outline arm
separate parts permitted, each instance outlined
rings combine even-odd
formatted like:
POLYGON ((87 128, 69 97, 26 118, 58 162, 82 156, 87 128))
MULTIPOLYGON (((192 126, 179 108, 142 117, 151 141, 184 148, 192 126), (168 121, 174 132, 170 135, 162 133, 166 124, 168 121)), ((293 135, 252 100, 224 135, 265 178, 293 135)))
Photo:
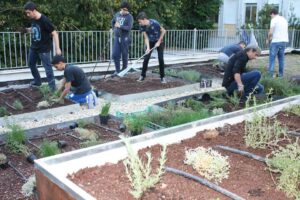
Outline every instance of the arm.
POLYGON ((114 16, 111 22, 112 26, 112 29, 114 29, 116 21, 116 20, 115 16, 114 16))
POLYGON ((63 84, 64 89, 59 99, 59 101, 63 101, 65 96, 70 92, 71 86, 71 82, 65 82, 64 86, 63 84))
POLYGON ((145 44, 146 44, 146 53, 149 53, 150 49, 150 45, 148 36, 146 32, 143 32, 145 44))
POLYGON ((124 25, 120 26, 120 29, 124 30, 129 31, 132 29, 133 23, 133 18, 130 14, 130 17, 128 17, 128 21, 127 25, 124 25))
POLYGON ((54 30, 51 34, 54 40, 55 47, 56 53, 57 55, 61 55, 62 53, 60 48, 59 41, 58 33, 55 31, 54 30))
POLYGON ((61 85, 59 89, 57 90, 60 92, 62 92, 64 88, 66 81, 66 80, 64 77, 61 82, 61 85))
POLYGON ((166 31, 161 25, 160 32, 161 32, 160 37, 156 44, 155 43, 156 48, 157 46, 158 48, 163 40, 163 38, 166 32, 166 31))

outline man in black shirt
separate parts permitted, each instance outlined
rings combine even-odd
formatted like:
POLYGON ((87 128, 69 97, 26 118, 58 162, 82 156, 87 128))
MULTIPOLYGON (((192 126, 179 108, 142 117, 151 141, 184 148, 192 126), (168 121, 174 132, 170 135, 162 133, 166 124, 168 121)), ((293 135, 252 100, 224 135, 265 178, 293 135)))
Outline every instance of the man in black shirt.
POLYGON ((36 66, 37 60, 40 59, 45 70, 49 87, 54 91, 56 89, 55 82, 54 74, 52 68, 50 60, 50 52, 52 48, 52 38, 54 39, 56 54, 61 55, 61 50, 59 44, 58 34, 55 30, 53 25, 47 17, 36 10, 36 6, 33 2, 28 2, 24 5, 24 9, 27 16, 32 20, 31 27, 26 29, 26 31, 31 33, 31 47, 29 52, 28 63, 32 74, 35 80, 30 84, 36 86, 41 86, 41 78, 38 70, 36 66))
POLYGON ((228 95, 232 95, 236 89, 241 95, 241 101, 245 102, 250 93, 255 89, 255 92, 258 94, 264 92, 264 87, 258 83, 261 77, 261 73, 256 70, 249 72, 246 71, 246 65, 248 61, 256 58, 260 53, 260 49, 256 47, 252 47, 248 46, 245 50, 239 52, 230 58, 229 63, 228 61, 228 66, 225 71, 222 85, 226 88, 228 95))
POLYGON ((93 108, 97 103, 97 98, 92 89, 89 81, 85 75, 82 69, 76 66, 71 65, 64 63, 66 62, 64 58, 65 57, 59 56, 61 55, 57 55, 53 57, 52 63, 56 69, 60 71, 64 71, 64 77, 62 81, 62 86, 57 90, 61 92, 62 92, 60 97, 58 101, 62 103, 64 99, 68 94, 68 98, 73 101, 77 103, 84 104, 86 103, 88 106, 88 108, 93 108))

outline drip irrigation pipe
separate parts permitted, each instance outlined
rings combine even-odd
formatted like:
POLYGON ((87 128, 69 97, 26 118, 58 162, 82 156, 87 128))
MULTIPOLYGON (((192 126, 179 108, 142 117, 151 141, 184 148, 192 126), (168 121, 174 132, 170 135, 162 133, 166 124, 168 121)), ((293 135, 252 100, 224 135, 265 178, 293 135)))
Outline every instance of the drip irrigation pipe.
POLYGON ((25 183, 27 180, 27 178, 13 165, 9 160, 8 164, 12 169, 13 167, 13 171, 14 169, 17 173, 23 180, 25 183))
POLYGON ((26 99, 31 102, 33 102, 33 100, 28 97, 21 92, 17 91, 16 90, 17 93, 26 99))
POLYGON ((218 145, 215 147, 226 151, 227 151, 238 154, 251 158, 258 161, 265 162, 266 160, 265 158, 251 153, 244 151, 239 150, 234 148, 229 147, 220 145, 218 145))
POLYGON ((117 134, 122 134, 122 133, 116 130, 103 126, 98 124, 93 124, 98 127, 106 130, 109 131, 113 132, 117 134))
POLYGON ((63 133, 66 134, 68 136, 72 137, 80 141, 84 141, 82 139, 74 135, 73 135, 68 132, 65 132, 67 133, 63 133))
POLYGON ((14 110, 18 110, 16 108, 12 106, 8 103, 5 101, 5 103, 6 105, 14 110))
POLYGON ((29 140, 27 140, 28 143, 37 149, 40 150, 40 147, 33 143, 29 140))
POLYGON ((207 180, 197 176, 195 176, 189 173, 187 173, 183 171, 173 168, 169 167, 165 167, 166 172, 168 172, 176 174, 196 181, 218 192, 234 200, 245 200, 245 199, 241 197, 236 194, 229 191, 207 180))

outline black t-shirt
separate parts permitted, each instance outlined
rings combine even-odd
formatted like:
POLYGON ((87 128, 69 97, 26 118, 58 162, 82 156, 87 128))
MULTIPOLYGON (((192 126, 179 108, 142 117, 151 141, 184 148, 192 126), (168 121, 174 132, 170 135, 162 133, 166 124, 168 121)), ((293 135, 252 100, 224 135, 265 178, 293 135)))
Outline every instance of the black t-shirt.
POLYGON ((245 72, 246 72, 246 65, 249 59, 245 50, 244 50, 242 51, 241 51, 236 54, 229 59, 228 64, 226 68, 223 80, 222 86, 223 86, 226 88, 230 85, 233 80, 234 82, 234 74, 238 73, 241 74, 245 72))
POLYGON ((74 94, 83 94, 88 92, 91 90, 91 86, 89 81, 85 75, 82 69, 76 66, 70 65, 66 65, 64 71, 64 76, 65 78, 67 83, 70 82, 71 82, 71 86, 75 88, 74 94))
POLYGON ((52 36, 51 34, 54 30, 54 26, 46 16, 42 14, 39 20, 33 20, 31 24, 32 33, 31 34, 31 47, 32 49, 37 51, 40 53, 45 53, 50 51, 52 47, 52 36))

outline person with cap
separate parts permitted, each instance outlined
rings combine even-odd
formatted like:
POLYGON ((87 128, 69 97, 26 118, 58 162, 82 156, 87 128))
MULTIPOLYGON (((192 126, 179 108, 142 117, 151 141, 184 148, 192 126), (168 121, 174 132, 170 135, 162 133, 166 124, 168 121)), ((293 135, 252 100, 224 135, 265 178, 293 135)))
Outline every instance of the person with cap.
POLYGON ((38 70, 36 64, 39 58, 40 59, 45 70, 49 87, 53 92, 56 88, 54 75, 50 59, 50 52, 52 48, 52 39, 54 40, 55 48, 55 52, 57 55, 61 55, 61 49, 60 49, 58 33, 55 30, 53 25, 49 19, 44 15, 37 11, 36 5, 32 2, 28 2, 24 5, 24 9, 27 16, 32 20, 30 28, 25 28, 26 32, 31 32, 31 45, 28 58, 28 65, 30 69, 34 79, 31 83, 32 86, 41 86, 41 78, 38 70))
POLYGON ((268 38, 266 42, 268 45, 270 41, 271 41, 269 49, 270 53, 269 54, 269 65, 268 72, 270 77, 273 77, 276 56, 278 56, 279 69, 279 73, 278 76, 282 77, 284 72, 284 68, 285 50, 286 46, 289 41, 288 30, 288 23, 286 19, 278 14, 278 10, 274 9, 273 8, 270 12, 271 19, 270 28, 268 35, 268 38))
POLYGON ((256 95, 264 92, 264 88, 259 82, 261 75, 260 71, 254 70, 247 73, 246 66, 248 61, 256 58, 260 54, 260 50, 258 47, 254 47, 248 46, 247 48, 241 51, 234 55, 229 59, 227 69, 226 67, 222 85, 225 87, 229 96, 233 95, 234 91, 238 91, 241 97, 241 103, 246 101, 250 93, 254 91, 256 95))
POLYGON ((114 42, 112 58, 113 58, 115 66, 115 70, 114 75, 116 75, 121 71, 120 66, 120 59, 122 55, 122 70, 126 69, 128 64, 128 60, 129 48, 131 41, 131 30, 133 26, 133 18, 131 14, 129 12, 130 7, 129 3, 125 2, 122 2, 120 6, 120 11, 115 14, 112 20, 112 26, 114 33, 114 42))
POLYGON ((234 44, 228 45, 224 47, 221 49, 219 54, 218 59, 220 61, 220 65, 219 66, 221 70, 225 70, 226 66, 227 65, 230 58, 232 56, 240 51, 241 51, 246 47, 246 43, 244 41, 240 41, 238 44, 234 44))
POLYGON ((66 97, 75 103, 86 104, 88 105, 88 108, 93 108, 97 103, 97 98, 95 94, 92 90, 92 88, 88 79, 85 75, 82 69, 78 67, 73 65, 67 64, 63 56, 57 55, 53 57, 52 63, 55 68, 59 71, 64 71, 62 82, 62 83, 61 87, 57 90, 62 93, 61 94, 58 100, 56 101, 63 104, 64 102, 64 98, 66 97))
POLYGON ((146 44, 146 51, 147 55, 145 55, 143 63, 143 66, 141 75, 137 81, 140 82, 144 81, 146 74, 150 57, 152 52, 151 49, 156 48, 158 53, 159 67, 161 82, 162 83, 167 83, 165 78, 164 67, 164 59, 163 55, 164 47, 163 39, 166 32, 166 31, 157 21, 153 19, 149 19, 146 13, 144 12, 140 12, 137 17, 140 27, 140 31, 143 32, 145 44, 146 44))

